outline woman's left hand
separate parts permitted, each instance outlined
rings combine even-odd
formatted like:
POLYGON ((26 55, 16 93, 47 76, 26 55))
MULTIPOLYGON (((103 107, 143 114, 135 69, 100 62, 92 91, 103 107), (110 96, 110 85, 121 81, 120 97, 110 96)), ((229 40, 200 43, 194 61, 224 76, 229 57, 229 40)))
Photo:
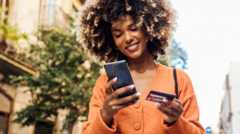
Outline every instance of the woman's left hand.
POLYGON ((176 122, 181 115, 183 111, 183 107, 181 103, 178 99, 173 99, 172 101, 168 101, 160 103, 157 103, 157 108, 167 116, 167 117, 164 122, 168 124, 170 124, 176 122))

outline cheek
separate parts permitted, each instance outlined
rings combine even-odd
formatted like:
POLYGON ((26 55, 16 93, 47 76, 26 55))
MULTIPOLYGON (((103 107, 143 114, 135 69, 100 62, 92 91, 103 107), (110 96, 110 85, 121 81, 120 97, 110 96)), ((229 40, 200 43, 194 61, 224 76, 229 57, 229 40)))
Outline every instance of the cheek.
POLYGON ((135 36, 138 37, 139 40, 141 40, 141 42, 146 43, 148 40, 147 36, 141 31, 140 31, 138 32, 137 32, 135 36))
POLYGON ((120 49, 121 49, 122 43, 122 39, 120 38, 114 38, 114 42, 116 47, 120 49))

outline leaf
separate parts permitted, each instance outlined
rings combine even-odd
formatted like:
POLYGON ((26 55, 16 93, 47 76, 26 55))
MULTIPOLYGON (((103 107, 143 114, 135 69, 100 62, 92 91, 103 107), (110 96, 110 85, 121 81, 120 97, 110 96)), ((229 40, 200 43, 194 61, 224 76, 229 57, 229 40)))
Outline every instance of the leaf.
POLYGON ((40 34, 39 40, 45 44, 43 47, 32 45, 31 50, 29 61, 38 68, 39 72, 39 76, 37 77, 26 75, 12 78, 12 82, 17 85, 21 85, 23 83, 29 87, 31 92, 36 95, 33 99, 33 103, 25 108, 17 114, 16 121, 21 123, 24 125, 28 125, 33 124, 37 121, 46 119, 52 116, 56 116, 59 109, 70 109, 69 115, 66 119, 66 122, 72 124, 76 121, 79 116, 87 118, 88 109, 88 105, 94 84, 95 81, 99 75, 100 65, 88 58, 87 54, 80 46, 76 40, 74 35, 69 32, 62 31, 58 29, 53 29, 48 31, 40 31, 39 36, 40 34), (86 59, 91 65, 89 70, 84 69, 81 65, 86 59), (76 110, 73 112, 72 110, 76 110))

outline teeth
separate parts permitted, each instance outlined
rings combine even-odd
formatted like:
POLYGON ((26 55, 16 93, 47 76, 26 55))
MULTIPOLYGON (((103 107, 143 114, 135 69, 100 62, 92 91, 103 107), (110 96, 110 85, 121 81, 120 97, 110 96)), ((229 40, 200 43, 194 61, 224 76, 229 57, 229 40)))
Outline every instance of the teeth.
POLYGON ((137 48, 137 44, 133 44, 135 45, 130 45, 125 48, 128 49, 130 51, 136 50, 137 48))
POLYGON ((127 48, 129 48, 135 46, 137 44, 135 44, 127 46, 127 48))

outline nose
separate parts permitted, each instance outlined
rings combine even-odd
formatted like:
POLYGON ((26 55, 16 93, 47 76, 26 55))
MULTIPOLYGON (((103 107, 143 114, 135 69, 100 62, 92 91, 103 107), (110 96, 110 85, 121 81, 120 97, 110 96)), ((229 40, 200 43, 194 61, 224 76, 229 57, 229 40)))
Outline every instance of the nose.
POLYGON ((131 44, 133 40, 133 38, 131 34, 132 33, 126 32, 125 35, 125 43, 127 44, 131 44))

